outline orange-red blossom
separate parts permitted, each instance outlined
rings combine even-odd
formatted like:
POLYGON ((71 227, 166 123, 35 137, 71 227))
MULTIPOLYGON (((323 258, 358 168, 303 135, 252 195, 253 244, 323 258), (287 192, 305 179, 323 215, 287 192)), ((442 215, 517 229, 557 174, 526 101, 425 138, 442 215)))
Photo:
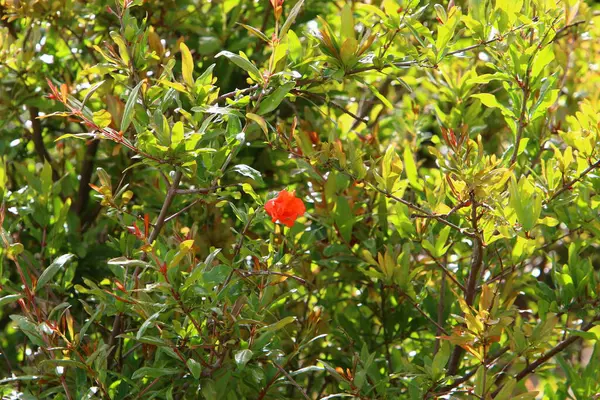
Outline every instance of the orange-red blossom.
POLYGON ((276 197, 268 201, 265 205, 265 210, 272 218, 272 222, 279 222, 289 227, 293 226, 295 221, 299 216, 303 215, 306 210, 303 201, 295 196, 295 191, 282 190, 276 197))

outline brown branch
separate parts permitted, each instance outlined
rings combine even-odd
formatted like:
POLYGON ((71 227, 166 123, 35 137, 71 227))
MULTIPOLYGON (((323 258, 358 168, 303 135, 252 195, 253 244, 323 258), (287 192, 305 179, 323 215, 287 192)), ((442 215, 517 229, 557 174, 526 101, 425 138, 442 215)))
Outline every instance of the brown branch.
POLYGON ((44 162, 45 161, 49 163, 52 169, 52 177, 54 181, 57 181, 60 177, 53 161, 44 144, 42 130, 41 122, 39 118, 39 108, 30 105, 29 110, 30 118, 32 125, 32 139, 34 143, 34 147, 37 154, 41 161, 44 162))
POLYGON ((302 96, 303 95, 306 97, 311 97, 318 100, 322 101, 326 104, 330 105, 346 114, 350 116, 360 123, 368 124, 369 121, 359 116, 348 110, 342 106, 333 101, 326 99, 325 97, 318 94, 303 90, 292 90, 296 93, 302 96))
MULTIPOLYGON (((569 338, 560 342, 554 347, 532 363, 527 366, 514 376, 514 379, 518 382, 536 370, 540 366, 548 361, 557 354, 561 352, 574 343, 582 339, 582 337, 580 336, 571 335, 569 338)), ((596 315, 593 319, 583 326, 581 327, 580 331, 586 332, 595 326, 596 321, 600 320, 600 315, 596 315)), ((492 397, 495 397, 499 393, 503 386, 500 386, 493 392, 492 397)))
MULTIPOLYGON (((85 210, 89 201, 90 188, 89 184, 93 174, 93 168, 95 159, 99 145, 99 140, 94 140, 87 144, 82 163, 77 199, 73 205, 73 210, 82 218, 85 212, 85 210)), ((87 217, 85 222, 88 222, 87 217)))
MULTIPOLYGON (((438 396, 452 391, 463 383, 468 381, 471 377, 475 375, 479 368, 481 364, 479 364, 468 372, 464 374, 459 378, 455 380, 452 384, 442 387, 434 393, 432 393, 428 396, 435 398, 438 396)), ((488 357, 484 361, 483 365, 489 365, 494 362, 510 350, 510 346, 505 346, 493 355, 488 357)))
POLYGON ((173 181, 169 188, 162 207, 156 222, 154 228, 148 238, 147 243, 150 245, 155 241, 163 227, 166 221, 167 215, 169 208, 172 203, 175 196, 183 174, 181 171, 177 171, 174 176, 173 181))
POLYGON ((386 191, 381 189, 369 182, 364 183, 368 185, 373 189, 385 196, 403 204, 410 208, 423 214, 421 217, 434 219, 443 224, 448 226, 466 236, 471 238, 475 238, 478 236, 476 234, 460 227, 452 223, 444 218, 445 215, 433 214, 418 206, 408 201, 398 197, 386 191))
POLYGON ((297 388, 305 399, 310 400, 310 398, 302 387, 287 373, 287 371, 277 363, 273 361, 272 363, 276 366, 279 371, 289 380, 291 384, 297 388))
MULTIPOLYGON (((152 231, 147 240, 147 242, 150 246, 156 240, 166 221, 168 210, 176 194, 177 187, 179 186, 183 173, 180 171, 176 171, 172 184, 169 187, 159 215, 152 231)), ((122 330, 121 322, 122 314, 118 314, 115 318, 111 335, 109 339, 109 343, 114 343, 114 341, 120 334, 122 330)), ((137 287, 137 278, 141 267, 137 265, 133 273, 133 278, 136 282, 137 287)), ((115 353, 112 349, 107 358, 108 365, 111 365, 115 353)), ((144 253, 141 259, 145 258, 146 253, 144 253)))
POLYGON ((425 251, 431 258, 438 267, 443 271, 445 275, 449 277, 461 290, 464 293, 466 290, 465 286, 461 283, 458 280, 454 274, 445 266, 433 256, 429 250, 425 249, 424 248, 425 251))
MULTIPOLYGON (((481 267, 483 263, 483 244, 478 232, 478 217, 477 212, 478 204, 476 201, 474 191, 471 191, 470 195, 471 207, 471 223, 475 234, 473 246, 473 251, 471 259, 471 266, 464 296, 466 302, 468 306, 472 306, 477 290, 477 282, 479 278, 481 267)), ((455 346, 448 365, 448 375, 455 375, 459 367, 464 350, 461 346, 455 346)))
POLYGON ((236 90, 222 95, 213 100, 210 104, 213 105, 217 104, 229 98, 233 98, 237 95, 245 94, 254 90, 258 89, 260 86, 258 85, 254 85, 247 88, 243 89, 236 90))
POLYGON ((561 194, 566 191, 572 189, 572 186, 585 178, 585 176, 600 166, 600 160, 599 160, 592 164, 585 170, 576 178, 572 180, 565 184, 550 197, 545 203, 546 205, 552 201, 561 194))
POLYGON ((449 333, 445 329, 432 318, 424 312, 418 304, 407 294, 401 290, 397 287, 395 287, 399 294, 410 302, 413 307, 424 317, 431 323, 436 326, 436 328, 441 332, 445 334, 443 335, 449 336, 449 333))

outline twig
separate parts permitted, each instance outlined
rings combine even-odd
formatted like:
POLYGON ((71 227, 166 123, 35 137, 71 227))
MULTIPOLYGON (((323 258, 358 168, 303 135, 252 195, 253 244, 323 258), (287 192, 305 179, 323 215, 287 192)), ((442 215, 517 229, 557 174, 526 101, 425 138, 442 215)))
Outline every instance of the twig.
POLYGON ((52 171, 52 177, 54 181, 57 181, 60 177, 53 161, 45 146, 43 141, 41 121, 39 119, 39 109, 36 107, 30 106, 29 109, 30 118, 32 126, 32 138, 34 145, 35 150, 42 162, 46 161, 50 164, 52 171))
POLYGON ((324 103, 328 104, 350 116, 356 120, 363 123, 368 124, 368 120, 361 117, 348 110, 342 106, 333 101, 326 99, 325 97, 318 94, 303 90, 294 90, 295 93, 323 101, 324 103))
POLYGON ((287 373, 287 371, 274 361, 272 362, 277 368, 290 382, 293 385, 298 389, 305 399, 310 400, 310 398, 302 387, 287 373))
POLYGON ((407 294, 401 290, 399 289, 401 288, 396 287, 396 288, 401 296, 407 299, 416 310, 431 323, 436 326, 439 331, 443 333, 445 334, 443 335, 449 336, 449 333, 439 324, 423 311, 417 303, 407 294))
POLYGON ((93 168, 96 155, 99 145, 99 140, 93 140, 87 144, 81 169, 79 187, 77 197, 77 199, 73 205, 74 211, 82 218, 89 200, 90 188, 89 184, 93 174, 93 168))
MULTIPOLYGON (((434 398, 438 398, 436 396, 442 395, 443 393, 447 393, 451 391, 470 379, 478 371, 479 365, 478 365, 467 373, 463 374, 460 378, 456 379, 452 384, 445 386, 439 389, 439 390, 432 394, 434 398)), ((494 362, 510 350, 510 346, 505 346, 492 356, 485 359, 484 364, 488 365, 494 362)))
POLYGON ((545 203, 545 205, 549 203, 561 194, 566 191, 572 189, 572 186, 577 183, 584 179, 586 175, 587 175, 595 169, 600 167, 600 159, 591 165, 585 170, 576 178, 572 180, 565 184, 550 197, 545 203))
POLYGON ((167 195, 164 200, 163 205, 156 222, 154 228, 148 238, 147 243, 150 245, 155 241, 163 227, 166 221, 168 210, 173 201, 174 198, 177 193, 177 189, 180 183, 182 176, 182 171, 177 171, 174 176, 173 181, 171 185, 168 190, 167 195))
POLYGON ((222 189, 228 187, 226 186, 212 186, 208 188, 188 189, 177 189, 176 192, 178 194, 207 194, 212 192, 218 189, 222 189))
POLYGON ((167 218, 165 219, 165 223, 166 223, 175 218, 184 212, 188 210, 198 203, 202 201, 202 199, 196 199, 191 203, 167 218))
POLYGON ((461 283, 458 280, 452 272, 445 266, 434 257, 429 250, 425 249, 424 248, 425 251, 431 258, 434 262, 444 273, 447 276, 460 288, 463 293, 466 291, 465 286, 461 283))
POLYGON ((289 274, 276 271, 248 271, 243 273, 244 276, 255 276, 266 275, 264 276, 274 275, 281 276, 293 279, 301 283, 302 285, 307 286, 312 286, 311 284, 302 278, 299 277, 294 275, 289 274))
MULTIPOLYGON (((568 339, 562 341, 542 356, 521 370, 514 378, 518 382, 534 371, 557 354, 564 350, 572 344, 582 339, 582 337, 580 336, 571 335, 568 339)), ((585 325, 581 327, 580 331, 586 332, 595 326, 596 321, 600 320, 600 315, 597 315, 585 325)), ((503 386, 499 386, 493 393, 491 397, 495 397, 499 393, 503 386)))
MULTIPOLYGON (((475 233, 472 256, 471 259, 471 266, 467 283, 466 290, 464 294, 465 301, 469 307, 472 305, 477 291, 477 281, 479 277, 479 273, 483 262, 483 244, 478 232, 478 219, 477 212, 478 204, 476 201, 474 191, 471 191, 470 195, 471 207, 471 221, 473 229, 475 233)), ((448 375, 455 375, 460 365, 461 358, 464 351, 462 347, 458 346, 455 346, 448 365, 448 375)))
POLYGON ((242 95, 257 89, 261 86, 257 85, 254 85, 247 88, 243 89, 236 90, 222 95, 213 100, 210 104, 213 105, 217 104, 229 98, 233 98, 237 95, 242 95))

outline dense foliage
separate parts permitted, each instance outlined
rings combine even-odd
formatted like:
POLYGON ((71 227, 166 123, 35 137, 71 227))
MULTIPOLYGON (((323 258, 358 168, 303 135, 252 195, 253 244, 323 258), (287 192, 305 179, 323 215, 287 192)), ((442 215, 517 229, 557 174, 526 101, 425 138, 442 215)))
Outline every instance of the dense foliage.
POLYGON ((1 398, 112 399, 314 399, 340 397, 363 399, 592 399, 600 393, 600 299, 600 221, 600 17, 593 4, 578 0, 452 0, 441 3, 415 0, 327 1, 319 0, 0 0, 0 394, 1 398))

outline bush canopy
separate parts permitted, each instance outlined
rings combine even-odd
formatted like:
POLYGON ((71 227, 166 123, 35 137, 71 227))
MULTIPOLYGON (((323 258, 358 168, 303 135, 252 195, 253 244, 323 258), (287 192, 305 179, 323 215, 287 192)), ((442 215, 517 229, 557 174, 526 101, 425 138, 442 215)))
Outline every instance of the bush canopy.
POLYGON ((0 397, 8 399, 374 399, 589 400, 600 396, 600 221, 600 6, 581 0, 362 0, 0 0, 0 397))

